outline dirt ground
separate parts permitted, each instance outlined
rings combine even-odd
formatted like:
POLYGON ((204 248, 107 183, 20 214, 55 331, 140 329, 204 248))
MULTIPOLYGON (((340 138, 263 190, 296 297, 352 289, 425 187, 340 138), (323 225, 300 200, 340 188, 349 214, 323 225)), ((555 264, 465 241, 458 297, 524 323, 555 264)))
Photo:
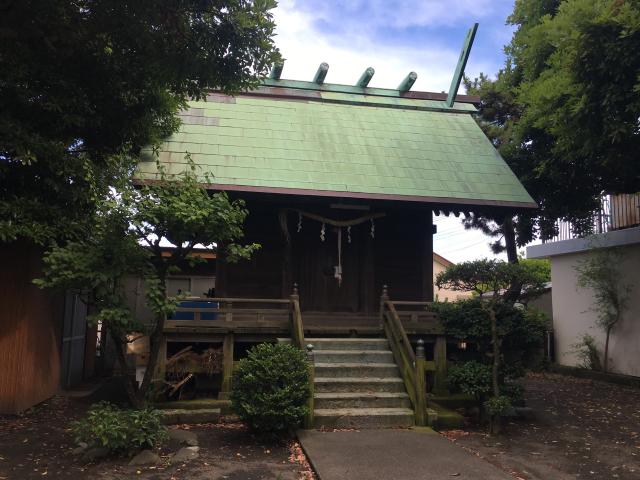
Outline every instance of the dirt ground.
MULTIPOLYGON (((441 433, 471 453, 481 457, 517 478, 528 480, 603 479, 640 480, 640 389, 552 374, 536 374, 525 379, 527 404, 537 413, 534 420, 509 422, 500 437, 489 437, 480 426, 441 433)), ((128 467, 128 459, 107 459, 97 463, 83 464, 70 452, 75 447, 68 424, 84 412, 87 406, 69 398, 56 397, 21 416, 0 416, 0 480, 14 479, 61 478, 113 480, 131 478, 152 480, 203 479, 256 480, 260 479, 295 480, 312 478, 309 467, 297 443, 291 439, 274 440, 253 436, 241 423, 191 426, 191 430, 199 434, 200 458, 186 464, 170 465, 166 462, 156 467, 128 467)), ((171 447, 167 446, 159 451, 161 457, 167 460, 171 447)))
POLYGON ((529 480, 559 480, 580 478, 634 480, 640 479, 640 389, 554 374, 533 374, 525 379, 527 405, 533 408, 536 415, 535 420, 509 422, 500 437, 490 437, 479 428, 474 427, 442 433, 457 444, 508 472, 517 478, 529 480))
MULTIPOLYGON (((297 442, 291 439, 260 438, 253 435, 242 424, 236 423, 207 424, 187 427, 198 435, 200 457, 185 464, 168 465, 166 461, 157 467, 128 467, 128 458, 109 458, 96 463, 85 464, 72 454, 74 446, 69 423, 79 417, 86 409, 86 405, 67 398, 55 397, 49 401, 20 416, 0 416, 0 480, 10 479, 20 480, 50 478, 96 479, 109 480, 136 478, 151 480, 205 479, 252 480, 272 479, 277 480, 289 480, 310 479, 312 474, 297 442)), ((171 448, 174 452, 177 447, 168 445, 158 451, 162 459, 167 461, 171 448)))

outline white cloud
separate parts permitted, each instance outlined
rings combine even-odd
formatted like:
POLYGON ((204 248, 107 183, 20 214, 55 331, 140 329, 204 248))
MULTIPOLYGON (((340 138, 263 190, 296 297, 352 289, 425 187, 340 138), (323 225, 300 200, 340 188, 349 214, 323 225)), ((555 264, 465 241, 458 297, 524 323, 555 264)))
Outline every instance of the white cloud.
POLYGON ((289 4, 313 14, 314 18, 320 18, 329 22, 335 19, 339 19, 341 23, 361 29, 363 19, 368 27, 383 25, 387 27, 403 28, 418 26, 446 26, 459 25, 460 21, 468 18, 472 15, 479 19, 488 17, 494 14, 500 5, 501 1, 489 0, 359 0, 316 1, 301 0, 281 2, 281 4, 289 4))
MULTIPOLYGON (((430 45, 416 45, 412 47, 390 47, 383 42, 370 39, 361 29, 353 29, 346 40, 337 45, 314 26, 315 17, 296 8, 293 1, 287 0, 281 2, 275 13, 277 28, 276 42, 286 60, 282 78, 301 80, 311 80, 319 64, 325 60, 330 66, 326 81, 332 83, 354 84, 365 69, 370 66, 377 70, 369 86, 394 89, 410 71, 416 71, 419 76, 412 90, 441 91, 448 90, 458 57, 463 38, 456 44, 446 48, 430 45)), ((472 58, 469 63, 468 74, 477 76, 480 71, 493 71, 494 67, 488 62, 472 58)))

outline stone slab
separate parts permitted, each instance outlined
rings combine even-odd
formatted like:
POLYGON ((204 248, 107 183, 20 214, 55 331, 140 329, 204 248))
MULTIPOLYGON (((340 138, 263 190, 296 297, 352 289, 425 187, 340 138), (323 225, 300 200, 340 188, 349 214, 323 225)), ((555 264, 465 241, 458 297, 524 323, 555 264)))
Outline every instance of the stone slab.
POLYGON ((450 478, 473 480, 514 480, 511 476, 487 462, 471 454, 428 428, 411 430, 392 429, 380 430, 324 432, 309 430, 299 430, 298 437, 307 457, 320 480, 339 480, 349 478, 361 480, 438 480, 450 478))

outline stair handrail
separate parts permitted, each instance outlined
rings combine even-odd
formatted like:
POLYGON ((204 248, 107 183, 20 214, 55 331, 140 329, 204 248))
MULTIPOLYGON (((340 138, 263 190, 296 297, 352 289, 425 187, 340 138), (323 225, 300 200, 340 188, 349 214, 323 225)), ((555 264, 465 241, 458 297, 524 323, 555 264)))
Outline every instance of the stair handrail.
POLYGON ((416 424, 422 426, 426 424, 426 392, 424 380, 425 363, 424 358, 424 346, 422 346, 418 360, 406 333, 394 304, 389 298, 387 285, 384 285, 380 303, 380 320, 386 336, 390 344, 393 355, 400 372, 415 413, 416 424))
POLYGON ((290 295, 292 323, 292 340, 294 345, 306 352, 306 356, 308 372, 308 383, 309 395, 307 399, 307 410, 303 420, 303 427, 306 429, 312 429, 314 425, 315 397, 315 371, 313 345, 311 344, 305 345, 304 330, 301 311, 300 307, 298 285, 294 282, 292 294, 290 295))

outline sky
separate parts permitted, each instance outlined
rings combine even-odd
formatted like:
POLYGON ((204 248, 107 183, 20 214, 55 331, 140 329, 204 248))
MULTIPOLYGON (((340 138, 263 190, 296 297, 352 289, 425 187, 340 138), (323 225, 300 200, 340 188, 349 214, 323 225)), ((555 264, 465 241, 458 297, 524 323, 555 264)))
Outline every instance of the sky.
MULTIPOLYGON (((325 82, 332 83, 354 84, 367 67, 373 67, 376 73, 368 86, 394 89, 411 70, 419 76, 411 90, 439 92, 448 91, 465 35, 474 22, 479 22, 479 27, 466 69, 467 76, 476 77, 481 72, 494 75, 504 63, 503 46, 510 41, 513 29, 504 22, 512 10, 513 0, 280 0, 274 14, 277 27, 276 43, 286 61, 281 79, 311 80, 320 63, 327 62, 330 66, 325 82)), ((434 236, 434 251, 454 262, 494 256, 488 246, 489 240, 479 231, 465 231, 457 217, 434 217, 439 233, 434 236)))

